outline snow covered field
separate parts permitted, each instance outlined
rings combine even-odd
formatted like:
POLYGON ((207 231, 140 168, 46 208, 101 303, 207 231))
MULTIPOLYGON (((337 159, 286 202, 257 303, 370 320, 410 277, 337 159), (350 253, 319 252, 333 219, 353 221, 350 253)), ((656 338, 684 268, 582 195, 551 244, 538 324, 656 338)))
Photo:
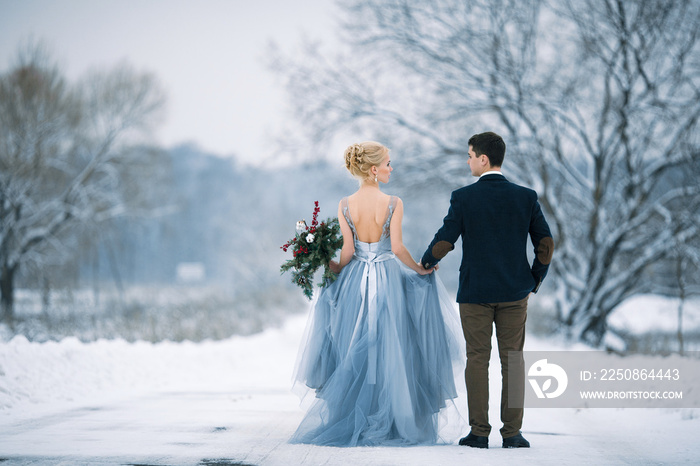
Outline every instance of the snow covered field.
MULTIPOLYGON (((543 465, 614 464, 697 464, 699 455, 700 406, 672 409, 526 409, 523 434, 532 443, 532 449, 506 450, 500 448, 498 412, 500 369, 494 353, 491 368, 491 414, 493 427, 490 450, 476 450, 454 444, 425 447, 393 448, 336 448, 286 444, 303 414, 298 398, 290 392, 293 367, 307 316, 290 316, 281 328, 270 329, 255 335, 196 343, 131 343, 121 340, 100 340, 87 344, 70 337, 58 342, 33 343, 20 336, 0 344, 0 462, 4 465, 29 464, 272 465, 335 465, 358 464, 391 465, 427 464, 434 465, 468 464, 489 465, 536 464, 543 465)), ((550 341, 529 337, 525 350, 555 350, 572 349, 550 341)), ((457 404, 466 419, 466 400, 463 387, 457 404)), ((453 435, 467 434, 467 428, 452 424, 453 435)), ((695 387, 700 386, 700 374, 689 374, 695 387)))

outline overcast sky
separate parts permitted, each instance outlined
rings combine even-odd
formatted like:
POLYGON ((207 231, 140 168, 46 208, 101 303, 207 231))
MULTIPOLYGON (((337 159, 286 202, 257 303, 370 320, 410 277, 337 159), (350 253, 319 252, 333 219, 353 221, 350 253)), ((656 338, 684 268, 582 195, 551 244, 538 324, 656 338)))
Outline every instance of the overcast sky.
POLYGON ((273 148, 269 137, 286 115, 284 92, 263 63, 268 41, 275 40, 286 50, 298 45, 302 36, 328 41, 333 39, 333 1, 327 0, 0 0, 0 70, 7 71, 21 42, 31 37, 47 41, 52 55, 70 78, 75 78, 93 66, 110 67, 125 59, 138 69, 156 73, 168 96, 167 115, 156 141, 168 147, 183 142, 195 142, 204 149, 222 155, 238 154, 243 160, 254 162, 270 154, 273 148))

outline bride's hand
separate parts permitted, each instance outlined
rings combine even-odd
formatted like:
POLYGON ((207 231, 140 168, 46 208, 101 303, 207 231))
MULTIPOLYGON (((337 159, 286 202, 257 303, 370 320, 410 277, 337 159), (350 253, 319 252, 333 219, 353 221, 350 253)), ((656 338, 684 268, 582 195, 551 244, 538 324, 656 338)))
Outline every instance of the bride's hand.
POLYGON ((332 260, 330 261, 329 262, 329 268, 333 273, 338 274, 339 274, 342 269, 339 264, 338 262, 332 260))
POLYGON ((418 261, 418 267, 417 272, 421 275, 427 275, 432 273, 436 270, 438 269, 439 265, 437 264, 433 267, 429 269, 425 269, 422 264, 418 261))

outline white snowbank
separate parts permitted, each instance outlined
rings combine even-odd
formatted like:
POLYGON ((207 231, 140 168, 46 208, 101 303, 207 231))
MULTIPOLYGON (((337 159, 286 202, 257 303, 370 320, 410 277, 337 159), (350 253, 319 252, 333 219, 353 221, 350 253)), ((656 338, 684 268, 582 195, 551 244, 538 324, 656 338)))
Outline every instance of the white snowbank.
MULTIPOLYGON (((638 295, 623 302, 610 316, 608 322, 611 327, 624 330, 637 335, 647 332, 674 332, 678 331, 679 316, 678 312, 680 303, 679 299, 666 297, 658 295, 638 295)), ((683 304, 682 327, 685 331, 700 331, 700 299, 689 299, 683 304)))
MULTIPOLYGON (((209 341, 197 344, 189 342, 129 343, 123 340, 101 340, 84 344, 74 338, 66 338, 59 342, 32 343, 22 336, 16 336, 10 342, 0 344, 0 415, 10 416, 48 408, 53 404, 66 402, 80 405, 106 399, 115 399, 143 393, 172 390, 254 390, 289 386, 296 353, 292 350, 298 343, 297 336, 288 325, 285 329, 271 329, 253 336, 232 338, 220 341, 209 341)), ((301 322, 298 315, 293 322, 301 322)))

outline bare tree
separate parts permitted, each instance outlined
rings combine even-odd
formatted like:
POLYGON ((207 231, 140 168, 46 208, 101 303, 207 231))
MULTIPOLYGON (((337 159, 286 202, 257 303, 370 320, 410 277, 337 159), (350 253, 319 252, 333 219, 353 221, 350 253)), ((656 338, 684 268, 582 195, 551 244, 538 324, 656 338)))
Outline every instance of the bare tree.
POLYGON ((157 152, 143 145, 145 135, 157 119, 165 99, 152 75, 137 73, 124 63, 107 72, 93 72, 77 83, 69 83, 50 59, 41 45, 31 45, 19 53, 17 64, 0 76, 0 285, 3 319, 12 323, 15 279, 18 269, 30 263, 41 265, 61 254, 69 254, 77 245, 68 238, 77 225, 93 225, 143 209, 149 171, 144 169, 157 159, 157 152))
POLYGON ((331 59, 317 44, 306 44, 302 59, 290 59, 278 51, 272 53, 272 65, 287 82, 295 116, 311 129, 309 137, 319 141, 355 126, 398 147, 404 163, 410 162, 413 183, 425 186, 439 181, 455 187, 464 182, 466 141, 474 133, 492 129, 503 134, 509 146, 505 170, 509 177, 536 188, 555 235, 556 251, 550 272, 559 320, 567 333, 600 345, 607 330, 607 317, 623 300, 652 288, 644 273, 698 235, 700 148, 698 121, 700 114, 700 48, 697 25, 700 21, 700 2, 693 0, 670 1, 594 0, 556 2, 501 0, 342 0, 345 53, 331 59))

